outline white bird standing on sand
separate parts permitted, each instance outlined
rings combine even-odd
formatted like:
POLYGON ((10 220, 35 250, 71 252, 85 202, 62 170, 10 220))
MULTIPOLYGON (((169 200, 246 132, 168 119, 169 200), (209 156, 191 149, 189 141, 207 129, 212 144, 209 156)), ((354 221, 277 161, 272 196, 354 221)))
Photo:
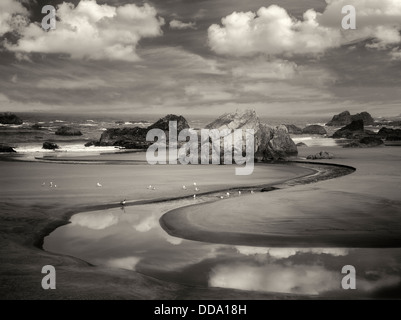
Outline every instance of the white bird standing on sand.
POLYGON ((57 185, 54 185, 54 188, 57 188, 57 185))
POLYGON ((97 183, 97 187, 102 187, 102 186, 98 181, 97 183))
POLYGON ((241 195, 241 191, 238 191, 239 197, 241 195))
POLYGON ((182 187, 183 190, 186 190, 187 188, 184 184, 182 187))
POLYGON ((120 205, 124 206, 126 202, 126 199, 125 199, 119 203, 122 204, 120 205))
POLYGON ((45 186, 46 183, 44 182, 43 181, 42 186, 45 186))
POLYGON ((228 192, 226 193, 227 197, 230 197, 230 193, 228 192))
POLYGON ((194 194, 193 196, 194 200, 196 198, 196 194, 194 194))
POLYGON ((224 197, 222 196, 220 196, 220 199, 224 199, 224 197))
POLYGON ((199 191, 199 187, 198 189, 196 186, 195 191, 199 191))
POLYGON ((49 186, 50 184, 50 187, 53 187, 53 182, 50 182, 49 186))
POLYGON ((197 185, 195 181, 193 184, 195 187, 197 185))
POLYGON ((156 190, 156 186, 155 188, 153 185, 152 190, 156 190))
POLYGON ((254 194, 254 192, 255 191, 251 190, 251 194, 254 194))
POLYGON ((152 185, 150 185, 146 188, 148 189, 152 189, 152 185))

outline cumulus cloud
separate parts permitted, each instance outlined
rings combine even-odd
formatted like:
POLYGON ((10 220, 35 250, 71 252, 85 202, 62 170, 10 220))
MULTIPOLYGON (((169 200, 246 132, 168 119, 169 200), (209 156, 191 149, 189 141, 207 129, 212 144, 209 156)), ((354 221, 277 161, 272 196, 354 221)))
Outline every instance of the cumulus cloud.
POLYGON ((196 24, 195 22, 191 22, 185 23, 181 21, 175 19, 171 21, 170 21, 169 25, 171 29, 185 30, 186 29, 196 29, 196 24))
POLYGON ((27 22, 26 17, 28 15, 28 11, 18 2, 14 0, 2 0, 0 3, 0 36, 4 35, 5 33, 14 31, 19 29, 23 26, 25 26, 27 22))
POLYGON ((301 20, 291 17, 286 10, 276 5, 272 5, 267 8, 263 7, 256 12, 235 12, 223 18, 220 25, 216 24, 211 25, 208 30, 209 45, 215 53, 237 56, 248 56, 260 53, 272 55, 288 54, 315 54, 322 53, 330 48, 338 47, 352 41, 364 39, 373 39, 367 46, 376 49, 383 49, 401 42, 400 30, 401 26, 401 1, 394 0, 326 0, 327 6, 323 13, 319 13, 312 9, 307 10, 301 20), (341 10, 344 5, 353 5, 356 9, 356 30, 342 30, 341 23, 343 16, 341 10))
POLYGON ((160 27, 164 24, 164 20, 157 15, 156 9, 147 4, 140 7, 132 3, 117 7, 106 5, 100 5, 94 0, 81 0, 76 7, 72 4, 64 2, 57 7, 57 17, 61 21, 57 21, 56 29, 49 32, 44 31, 39 24, 31 23, 20 32, 20 38, 16 44, 7 43, 6 47, 11 51, 27 53, 36 52, 65 54, 77 59, 85 58, 95 60, 114 60, 135 61, 139 59, 136 52, 136 47, 141 38, 161 36, 162 32, 160 27))
POLYGON ((336 30, 321 26, 316 21, 318 14, 312 9, 305 12, 303 21, 298 21, 291 17, 286 10, 276 5, 272 5, 267 8, 263 7, 258 10, 257 13, 249 12, 235 12, 222 19, 222 26, 215 24, 209 27, 208 32, 209 44, 214 51, 220 54, 226 54, 238 56, 246 56, 258 53, 276 54, 291 53, 319 53, 330 47, 337 46, 341 39, 339 30, 336 30))

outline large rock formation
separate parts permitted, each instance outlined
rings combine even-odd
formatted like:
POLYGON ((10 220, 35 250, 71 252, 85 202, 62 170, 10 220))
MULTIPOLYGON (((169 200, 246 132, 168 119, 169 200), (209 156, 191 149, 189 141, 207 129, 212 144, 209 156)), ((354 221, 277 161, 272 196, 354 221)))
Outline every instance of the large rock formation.
POLYGON ((177 131, 179 132, 184 129, 189 128, 188 123, 184 117, 171 114, 169 114, 156 122, 147 128, 136 127, 130 128, 129 127, 123 128, 110 128, 103 132, 98 143, 95 143, 95 145, 102 146, 118 146, 123 147, 129 149, 147 149, 153 142, 146 141, 146 136, 149 130, 154 129, 160 129, 164 131, 168 140, 169 121, 177 121, 177 131))
MULTIPOLYGON (((254 129, 254 135, 255 159, 261 161, 275 160, 276 159, 284 158, 298 154, 297 147, 289 135, 286 125, 274 126, 276 127, 261 123, 254 110, 245 110, 247 111, 224 114, 205 127, 208 129, 217 129, 221 131, 225 129, 233 130, 238 129, 254 129)), ((243 130, 243 134, 245 134, 245 130, 243 130)))
POLYGON ((327 134, 327 133, 326 129, 322 126, 318 125, 310 125, 301 130, 303 134, 312 134, 323 135, 327 134))
POLYGON ((0 114, 0 123, 3 124, 10 124, 19 125, 23 124, 22 118, 21 120, 17 115, 7 112, 6 113, 0 114))
POLYGON ((347 125, 351 123, 352 121, 361 120, 363 121, 364 125, 370 125, 374 124, 374 120, 368 112, 363 112, 353 115, 351 115, 349 111, 345 111, 337 115, 334 115, 331 121, 326 124, 326 126, 336 126, 338 127, 347 125))
POLYGON ((0 153, 15 153, 16 151, 11 147, 6 145, 0 144, 0 153))
POLYGON ((333 138, 342 138, 355 139, 361 137, 363 137, 365 134, 364 128, 364 124, 363 120, 355 120, 357 121, 353 121, 349 124, 342 128, 338 130, 333 134, 333 138))
POLYGON ((302 134, 303 132, 302 133, 302 128, 300 128, 292 124, 285 124, 286 127, 288 131, 288 133, 293 134, 302 134))
POLYGON ((56 135, 69 136, 81 136, 82 134, 80 130, 71 127, 65 126, 61 126, 63 127, 58 128, 56 132, 55 133, 56 135))

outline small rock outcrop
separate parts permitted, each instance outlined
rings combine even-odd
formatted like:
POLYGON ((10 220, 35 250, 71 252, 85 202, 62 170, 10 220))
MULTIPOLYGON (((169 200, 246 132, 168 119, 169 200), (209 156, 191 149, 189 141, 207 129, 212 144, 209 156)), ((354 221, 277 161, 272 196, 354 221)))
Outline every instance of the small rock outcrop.
POLYGON ((401 129, 395 129, 383 127, 384 128, 381 128, 377 134, 377 136, 386 140, 391 141, 400 141, 401 139, 401 129))
POLYGON ((3 124, 10 124, 19 125, 23 124, 23 120, 18 117, 17 115, 7 112, 6 113, 0 114, 0 123, 3 124))
POLYGON ((52 150, 59 149, 59 146, 55 143, 47 141, 45 142, 44 142, 42 147, 43 149, 52 150))
POLYGON ((302 142, 299 142, 295 145, 298 147, 308 147, 308 145, 302 142))
POLYGON ((338 127, 347 125, 351 123, 352 121, 361 120, 363 121, 364 125, 370 125, 374 124, 374 120, 371 115, 367 112, 363 112, 353 115, 351 115, 349 111, 345 111, 333 116, 332 120, 327 123, 326 126, 336 126, 338 127))
POLYGON ((13 149, 14 148, 6 145, 0 144, 0 153, 13 153, 17 152, 13 149))
POLYGON ((322 126, 318 125, 310 125, 301 130, 303 134, 310 134, 323 135, 327 134, 327 133, 326 129, 322 126))
POLYGON ((67 136, 81 136, 82 134, 80 130, 71 127, 65 126, 61 126, 63 127, 58 128, 56 132, 55 133, 56 135, 67 136))
POLYGON ((41 130, 42 128, 42 126, 40 124, 36 123, 32 125, 31 128, 35 130, 41 130))
POLYGON ((307 159, 313 160, 324 159, 330 159, 334 158, 334 155, 332 153, 324 151, 322 151, 313 155, 309 155, 308 154, 307 159))

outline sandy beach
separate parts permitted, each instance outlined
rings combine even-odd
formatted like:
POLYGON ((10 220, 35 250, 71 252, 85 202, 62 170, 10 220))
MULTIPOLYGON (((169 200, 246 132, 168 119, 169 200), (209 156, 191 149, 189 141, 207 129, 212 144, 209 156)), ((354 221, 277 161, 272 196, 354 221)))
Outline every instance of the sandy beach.
MULTIPOLYGON (((220 288, 192 287, 159 280, 139 273, 116 268, 92 265, 78 258, 42 251, 43 238, 59 226, 66 224, 74 213, 109 207, 118 207, 121 199, 127 199, 128 203, 160 201, 178 197, 191 197, 194 191, 181 189, 183 184, 191 185, 195 180, 200 187, 200 194, 241 187, 251 187, 265 185, 283 186, 288 180, 316 173, 309 168, 278 164, 256 166, 252 176, 235 176, 233 166, 152 166, 140 164, 77 164, 1 161, 2 175, 0 182, 2 196, 0 205, 1 233, 1 265, 0 298, 5 299, 288 299, 306 298, 310 296, 279 293, 264 293, 220 288), (40 285, 42 277, 41 268, 48 263, 57 268, 57 290, 43 290, 40 285), (156 190, 147 190, 149 184, 156 186, 156 190), (48 187, 50 180, 57 188, 48 187), (95 187, 98 181, 103 187, 95 187)), ((161 219, 169 222, 169 233, 185 238, 216 243, 230 242, 237 245, 272 246, 289 247, 293 246, 358 247, 399 247, 401 236, 401 204, 399 200, 401 149, 394 147, 363 149, 343 149, 339 147, 329 147, 325 150, 335 153, 336 158, 325 162, 352 166, 358 169, 354 173, 338 178, 303 185, 287 186, 282 190, 227 199, 216 202, 203 204, 200 196, 192 206, 170 212, 161 219)), ((312 148, 300 148, 300 157, 322 150, 312 148)), ((107 157, 114 159, 119 155, 107 157)))

